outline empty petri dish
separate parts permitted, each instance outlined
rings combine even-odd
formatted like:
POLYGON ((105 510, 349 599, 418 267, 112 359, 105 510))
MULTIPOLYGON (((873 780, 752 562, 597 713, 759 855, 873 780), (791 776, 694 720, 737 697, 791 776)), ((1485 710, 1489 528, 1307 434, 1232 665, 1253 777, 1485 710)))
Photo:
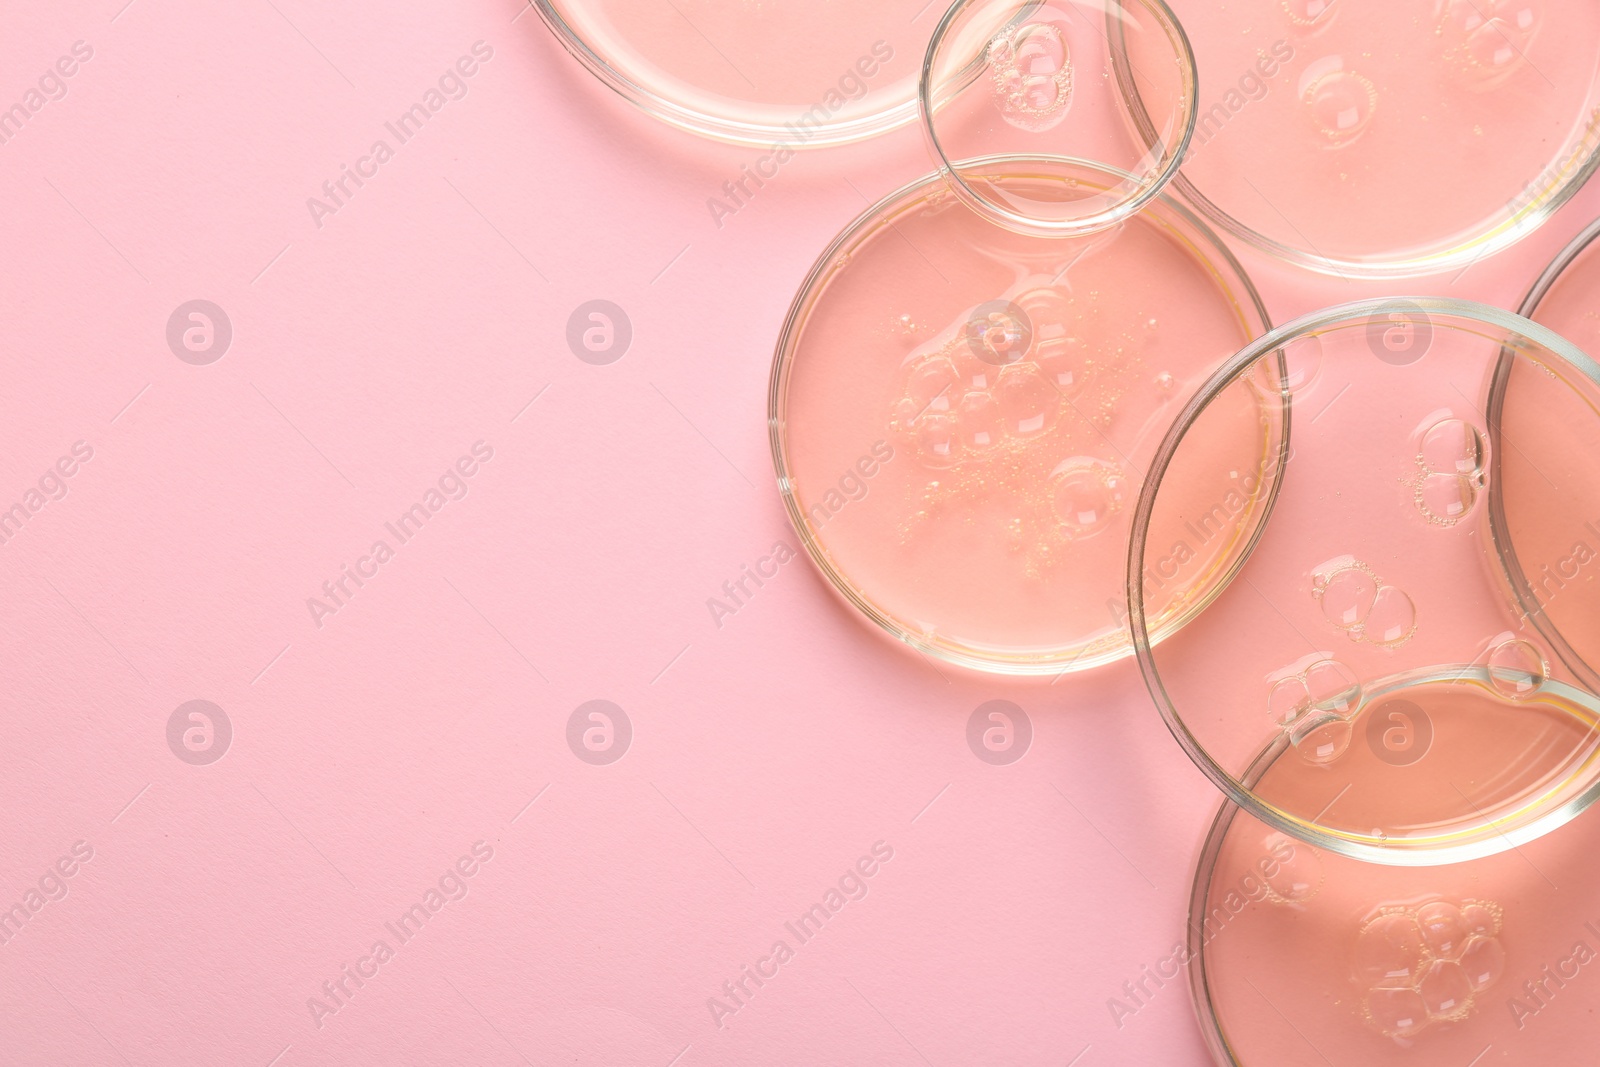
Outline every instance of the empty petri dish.
POLYGON ((850 142, 882 133, 915 120, 918 65, 934 17, 922 0, 890 0, 869 4, 791 0, 739 3, 721 0, 533 0, 541 17, 571 53, 614 91, 657 118, 703 136, 773 148, 777 157, 768 166, 780 165, 794 149, 850 142))
MULTIPOLYGON (((1600 925, 1588 889, 1600 875, 1600 821, 1585 819, 1511 852, 1444 867, 1410 868, 1365 863, 1294 840, 1225 801, 1210 829, 1193 884, 1186 935, 1111 1003, 1113 1014, 1137 1012, 1164 985, 1188 982, 1205 1042, 1220 1067, 1275 1067, 1282 1064, 1360 1063, 1380 1067, 1498 1067, 1582 1062, 1592 1044, 1594 995, 1584 990, 1600 944, 1600 925)), ((1258 766, 1259 780, 1315 775, 1312 767, 1285 751, 1258 766)))
POLYGON ((1135 516, 1128 575, 1133 640, 1149 691, 1184 749, 1232 799, 1272 827, 1331 851, 1398 866, 1454 862, 1517 846, 1572 818, 1600 795, 1600 705, 1507 590, 1510 567, 1532 568, 1551 542, 1529 524, 1514 529, 1515 556, 1490 520, 1493 499, 1512 496, 1522 516, 1571 515, 1567 496, 1588 483, 1562 469, 1542 433, 1546 427, 1579 426, 1600 435, 1600 367, 1552 331, 1509 312, 1463 301, 1414 298, 1349 304, 1305 316, 1256 341, 1227 362, 1178 418, 1151 463, 1135 516), (1180 631, 1157 646, 1150 639, 1144 601, 1165 605, 1167 575, 1205 544, 1247 536, 1255 540, 1235 579, 1180 631), (1215 429, 1235 418, 1230 396, 1243 385, 1282 403, 1264 406, 1263 435, 1285 442, 1272 466, 1223 468, 1207 457, 1215 429), (1508 372, 1539 406, 1516 422, 1491 413, 1494 382, 1508 372), (1248 783, 1244 773, 1263 749, 1305 764, 1305 773, 1248 783), (1270 523, 1241 527, 1236 515, 1251 490, 1276 492, 1270 523), (1222 470, 1239 483, 1236 491, 1196 502, 1193 472, 1222 470))
POLYGON ((1190 35, 1201 73, 1196 131, 1175 188, 1218 228, 1285 260, 1331 274, 1398 276, 1454 269, 1512 244, 1536 228, 1579 188, 1595 167, 1600 132, 1600 6, 1580 0, 1230 0, 1171 0, 1190 35))
MULTIPOLYGON (((1506 577, 1517 603, 1562 666, 1592 691, 1600 692, 1600 490, 1600 474, 1591 458, 1600 453, 1600 416, 1565 421, 1549 418, 1548 395, 1568 389, 1561 379, 1572 373, 1555 367, 1535 374, 1512 360, 1504 360, 1491 388, 1490 415, 1512 447, 1503 451, 1490 497, 1491 529, 1507 562, 1506 577)), ((1522 314, 1547 326, 1588 353, 1600 352, 1600 319, 1595 310, 1600 290, 1600 251, 1594 244, 1600 222, 1591 224, 1557 256, 1523 301, 1522 314)))
MULTIPOLYGON (((1201 379, 1265 323, 1265 314, 1246 275, 1211 233, 1180 205, 1159 197, 1137 216, 1093 236, 1045 239, 998 228, 964 207, 936 173, 886 197, 850 225, 820 257, 793 304, 774 359, 769 406, 772 454, 788 514, 813 561, 841 596, 884 631, 930 655, 976 669, 1019 674, 1053 674, 1109 662, 1129 651, 1121 591, 1130 519, 1144 469, 1165 428, 1201 379)), ((1241 541, 1217 540, 1197 555, 1154 610, 1158 635, 1175 626, 1213 591, 1243 551, 1241 541)), ((1241 387, 1227 397, 1212 453, 1231 469, 1255 467, 1270 444, 1261 435, 1260 395, 1241 387)), ((1001 158, 986 162, 985 179, 1024 190, 1066 180, 1109 188, 1126 177, 1095 163, 1034 169, 1032 159, 1001 158)), ((1192 492, 1202 498, 1221 491, 1226 473, 1196 469, 1192 492)), ((1265 511, 1260 498, 1239 519, 1245 528, 1265 511)))
POLYGON ((1195 122, 1195 65, 1185 34, 1162 0, 956 0, 935 29, 924 64, 919 91, 924 129, 942 172, 960 198, 992 222, 1034 236, 1057 236, 1089 233, 1132 215, 1176 173, 1195 122), (994 182, 980 160, 998 155, 1030 156, 1041 171, 1057 162, 1063 180, 1037 185, 994 182), (1070 179, 1079 160, 1094 160, 1122 178, 1082 187, 1070 179), (1126 103, 1135 91, 1143 109, 1136 125, 1126 103))

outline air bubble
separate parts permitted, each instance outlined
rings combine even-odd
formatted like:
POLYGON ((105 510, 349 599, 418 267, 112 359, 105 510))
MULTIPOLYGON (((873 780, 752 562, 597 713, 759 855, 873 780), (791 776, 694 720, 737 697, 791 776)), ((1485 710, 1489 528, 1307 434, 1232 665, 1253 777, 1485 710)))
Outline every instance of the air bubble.
POLYGON ((1310 900, 1320 891, 1325 875, 1319 859, 1309 846, 1292 842, 1283 834, 1273 834, 1266 840, 1266 849, 1278 860, 1270 874, 1264 868, 1263 876, 1273 897, 1283 903, 1297 904, 1310 900), (1283 859, 1285 851, 1291 854, 1283 859))
POLYGON ((1310 702, 1304 681, 1299 677, 1281 679, 1273 685, 1268 694, 1268 710, 1274 721, 1287 726, 1308 707, 1310 702))
POLYGON ((1051 128, 1062 120, 1070 108, 1073 96, 1073 72, 1062 27, 1055 23, 1039 22, 1008 29, 991 41, 988 51, 996 103, 1005 121, 1019 128, 1036 132, 1051 128))
POLYGON ((1435 959, 1422 977, 1418 990, 1429 1014, 1435 1017, 1461 1016, 1470 1007, 1472 992, 1471 984, 1461 966, 1452 960, 1435 959))
POLYGON ((1437 957, 1452 959, 1458 955, 1464 946, 1467 932, 1460 910, 1454 905, 1443 900, 1420 907, 1417 912, 1417 923, 1427 948, 1437 957))
POLYGON ((1513 700, 1527 699, 1539 691, 1548 679, 1548 665, 1538 648, 1526 640, 1514 639, 1499 643, 1488 655, 1486 664, 1491 683, 1498 692, 1513 700))
POLYGON ((1321 660, 1307 669, 1304 684, 1306 693, 1314 709, 1347 717, 1354 713, 1361 701, 1362 688, 1353 671, 1347 666, 1335 660, 1321 660))
POLYGON ((1483 436, 1475 426, 1460 419, 1447 419, 1433 425, 1421 435, 1419 458, 1427 470, 1436 474, 1457 475, 1473 478, 1483 474, 1486 449, 1483 436))
POLYGON ((1364 627, 1364 635, 1368 641, 1387 646, 1396 646, 1410 639, 1416 628, 1416 613, 1414 604, 1408 595, 1394 586, 1383 586, 1378 590, 1364 627))
POLYGON ((942 356, 936 356, 918 363, 908 374, 905 395, 914 407, 912 418, 927 411, 949 411, 955 400, 950 391, 959 378, 952 360, 942 356))
POLYGON ((1500 932, 1501 920, 1497 906, 1492 906, 1476 901, 1466 903, 1461 907, 1462 921, 1469 934, 1492 938, 1500 932))
POLYGON ((1373 984, 1409 981, 1423 954, 1423 941, 1416 923, 1407 912, 1392 912, 1378 916, 1362 930, 1357 941, 1356 956, 1357 971, 1366 982, 1373 984))
POLYGON ((993 396, 985 392, 967 394, 962 398, 958 412, 961 443, 966 447, 978 451, 989 448, 999 443, 1002 433, 1002 421, 998 403, 993 396))
POLYGON ((1373 990, 1368 997, 1367 1006, 1369 1019, 1384 1035, 1392 1037, 1410 1037, 1420 1032, 1427 1024, 1427 1007, 1422 997, 1415 989, 1407 988, 1385 988, 1373 990))
POLYGON ((1326 576, 1322 583, 1319 597, 1325 617, 1337 627, 1348 630, 1361 626, 1367 619, 1380 589, 1376 578, 1360 567, 1349 566, 1326 576))
POLYGON ((926 415, 918 421, 916 428, 917 448, 922 461, 929 466, 941 467, 953 464, 959 456, 960 446, 957 436, 956 420, 947 414, 926 415))
POLYGON ((1505 951, 1496 939, 1484 936, 1473 936, 1468 942, 1461 956, 1460 965, 1473 992, 1480 992, 1493 984, 1503 975, 1505 967, 1505 951))
POLYGON ((1283 6, 1295 28, 1303 32, 1320 30, 1330 22, 1337 9, 1337 0, 1283 0, 1283 6))
POLYGON ((1052 474, 1053 490, 1052 499, 1062 533, 1070 539, 1086 538, 1100 532, 1110 524, 1111 517, 1122 509, 1128 492, 1126 479, 1118 467, 1098 459, 1079 457, 1063 461, 1052 474))
POLYGON ((1423 476, 1415 485, 1414 500, 1418 509, 1429 522, 1444 526, 1453 526, 1466 516, 1477 500, 1478 492, 1472 480, 1462 475, 1429 473, 1423 476))
POLYGON ((1052 425, 1059 403, 1059 395, 1038 369, 1030 364, 1020 364, 1003 369, 995 388, 995 393, 1004 427, 1008 434, 1025 439, 1042 433, 1052 425))
POLYGON ((1173 375, 1169 372, 1163 372, 1157 374, 1155 378, 1155 383, 1158 390, 1162 395, 1169 395, 1173 392, 1175 385, 1175 380, 1173 375))
POLYGON ((1354 731, 1350 722, 1331 714, 1319 714, 1314 713, 1306 716, 1291 727, 1289 736, 1298 751, 1311 763, 1325 764, 1337 761, 1348 749, 1354 731))
POLYGON ((1317 127, 1333 146, 1344 146, 1354 141, 1369 127, 1376 109, 1377 93, 1372 81, 1352 71, 1340 70, 1316 79, 1305 91, 1303 98, 1317 127))

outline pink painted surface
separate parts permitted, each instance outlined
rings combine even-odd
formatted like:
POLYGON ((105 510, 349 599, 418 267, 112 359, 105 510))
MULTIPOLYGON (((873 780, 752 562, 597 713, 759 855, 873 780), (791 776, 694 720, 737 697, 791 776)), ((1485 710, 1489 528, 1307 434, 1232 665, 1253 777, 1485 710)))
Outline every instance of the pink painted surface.
MULTIPOLYGON (((789 301, 814 256, 864 205, 929 169, 917 131, 790 161, 742 210, 715 220, 706 201, 761 152, 704 143, 650 121, 601 88, 515 0, 416 5, 77 1, 10 7, 0 19, 0 103, 22 102, 60 58, 79 55, 0 150, 6 386, 0 393, 0 508, 24 507, 0 551, 4 747, 0 747, 0 906, 21 905, 0 946, 0 1061, 9 1064, 1062 1064, 1204 1063, 1185 993, 1172 984, 1119 1026, 1107 1001, 1182 937, 1191 863, 1216 797, 1167 736, 1128 663, 1047 685, 968 676, 897 651, 841 608, 803 558, 792 559, 719 625, 706 602, 793 537, 771 482, 764 415, 769 356, 789 301), (975 707, 1014 700, 1032 723, 1030 749, 1008 766, 978 760, 965 739, 975 707), (573 309, 600 298, 625 309, 632 343, 612 364, 580 361, 565 340, 573 309), (174 309, 199 298, 223 308, 233 336, 222 358, 202 365, 176 358, 166 333, 174 309), (599 698, 624 709, 632 735, 622 759, 591 764, 567 740, 574 709, 599 698), (403 143, 387 129, 465 56, 447 101, 403 143), (307 208, 344 165, 369 172, 333 212, 307 208), (707 1006, 749 966, 769 974, 730 1015, 707 1006), (803 942, 786 928, 833 889, 844 906, 803 942), (168 720, 192 699, 223 709, 233 735, 216 761, 222 721, 168 720), (387 529, 418 502, 433 514, 403 539, 387 529), (419 903, 428 917, 419 929, 392 930, 419 903)), ((1458 276, 1381 286, 1294 273, 1246 256, 1276 321, 1328 303, 1402 289, 1514 304, 1542 263, 1600 207, 1590 190, 1533 239, 1458 276)), ((931 11, 894 48, 920 49, 931 11)))

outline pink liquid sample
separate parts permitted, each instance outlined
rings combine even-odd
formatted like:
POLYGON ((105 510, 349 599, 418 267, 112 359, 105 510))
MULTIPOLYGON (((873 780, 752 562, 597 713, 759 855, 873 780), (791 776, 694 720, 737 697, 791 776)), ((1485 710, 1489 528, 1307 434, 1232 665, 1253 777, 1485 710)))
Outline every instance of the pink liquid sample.
POLYGON ((861 4, 844 2, 731 2, 724 0, 551 0, 549 5, 577 38, 613 71, 618 89, 673 122, 679 109, 706 117, 721 127, 713 135, 796 147, 812 140, 838 140, 841 128, 895 113, 883 128, 913 119, 917 71, 935 15, 911 0, 861 4))
MULTIPOLYGON (((1225 809, 1222 836, 1215 828, 1200 870, 1188 948, 1202 1024, 1220 1064, 1360 1063, 1378 1065, 1511 1065, 1583 1063, 1592 1043, 1594 1006, 1600 1002, 1600 909, 1591 890, 1600 876, 1600 820, 1585 817, 1514 852, 1443 867, 1409 868, 1363 863, 1290 840, 1243 813, 1225 809)), ((1291 753, 1268 768, 1260 788, 1285 795, 1316 788, 1300 781, 1314 770, 1291 753)), ((1376 793, 1388 783, 1356 774, 1352 792, 1376 793)), ((1489 731, 1477 739, 1484 746, 1515 740, 1489 731)))
MULTIPOLYGON (((960 662, 1001 670, 1051 672, 1103 662, 1127 652, 1123 590, 1130 516, 1148 459, 1174 414, 1202 377, 1260 328, 1245 283, 1223 263, 1199 259, 1204 240, 1168 205, 1091 238, 1050 240, 1020 236, 986 223, 930 178, 847 235, 807 294, 780 356, 777 425, 796 521, 816 559, 842 592, 892 633, 960 662)), ((1178 525, 1226 500, 1231 521, 1224 531, 1214 518, 1168 576, 1154 614, 1170 616, 1213 592, 1262 509, 1259 472, 1273 454, 1258 393, 1242 385, 1222 400, 1219 420, 1196 446, 1181 508, 1162 521, 1178 525)), ((1088 183, 1101 172, 1085 169, 1072 179, 1088 183)))
POLYGON ((1201 73, 1198 124, 1183 174, 1210 204, 1264 246, 1280 245, 1308 257, 1354 265, 1458 252, 1510 221, 1525 216, 1578 176, 1599 140, 1596 81, 1600 52, 1600 6, 1575 0, 1174 0, 1175 12, 1190 30, 1201 73))

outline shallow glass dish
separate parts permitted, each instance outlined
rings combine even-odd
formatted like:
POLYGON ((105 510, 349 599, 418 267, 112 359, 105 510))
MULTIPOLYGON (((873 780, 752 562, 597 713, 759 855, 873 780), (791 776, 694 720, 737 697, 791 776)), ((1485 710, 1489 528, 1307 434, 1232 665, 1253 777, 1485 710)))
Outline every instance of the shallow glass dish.
POLYGON ((915 120, 918 66, 938 11, 919 0, 887 0, 866 4, 837 0, 768 0, 756 4, 723 0, 533 0, 542 18, 570 53, 607 85, 650 115, 701 136, 777 149, 780 165, 794 149, 845 143, 880 134, 915 120))
MULTIPOLYGON (((1110 1010, 1128 1016, 1187 981, 1204 1039, 1218 1067, 1277 1067, 1284 1064, 1363 1064, 1372 1067, 1516 1067, 1587 1062, 1593 1045, 1593 969, 1600 960, 1600 917, 1593 906, 1592 888, 1600 878, 1600 820, 1584 819, 1516 850, 1445 867, 1409 868, 1366 863, 1297 841, 1224 801, 1202 850, 1192 891, 1186 937, 1150 964, 1110 1010)), ((1251 773, 1258 789, 1275 777, 1311 773, 1290 751, 1264 757, 1251 773)))
POLYGON ((1564 451, 1575 434, 1600 434, 1600 366, 1552 331, 1506 311, 1461 301, 1412 298, 1348 304, 1303 317, 1252 343, 1227 362, 1178 417, 1154 457, 1136 512, 1127 572, 1133 640, 1148 689, 1179 743, 1232 800, 1272 827, 1332 852, 1399 866, 1455 862, 1516 847, 1571 819, 1600 795, 1600 705, 1523 610, 1528 575, 1573 564, 1567 522, 1600 507, 1593 464, 1564 451), (1180 632, 1155 645, 1144 605, 1152 599, 1166 610, 1172 578, 1206 545, 1249 535, 1254 547, 1228 587, 1180 632), (1232 420, 1232 405, 1218 402, 1246 384, 1264 399, 1262 433, 1275 444, 1267 461, 1254 468, 1208 457, 1215 424, 1232 420), (1262 749, 1305 768, 1249 784, 1246 773, 1262 749), (1194 502, 1194 470, 1225 471, 1229 491, 1194 502), (1519 400, 1496 411, 1490 399, 1505 376, 1519 400), (1250 517, 1262 493, 1275 497, 1266 527, 1250 517))
MULTIPOLYGON (((971 668, 1013 674, 1056 674, 1109 662, 1129 653, 1122 579, 1133 502, 1156 443, 1194 389, 1231 352, 1265 328, 1265 313, 1244 271, 1208 229, 1178 203, 1159 196, 1135 217, 1091 236, 1041 239, 996 226, 966 208, 935 173, 888 196, 852 223, 819 258, 793 303, 775 355, 769 400, 771 446, 778 481, 791 521, 813 561, 844 600, 888 634, 927 654, 971 668)), ((1032 159, 1000 157, 965 164, 981 180, 1047 198, 1050 183, 1072 180, 1080 188, 1116 188, 1127 176, 1093 163, 1036 165, 1032 159)), ((1243 552, 1247 539, 1216 543, 1189 567, 1170 602, 1152 606, 1155 633, 1167 633, 1218 589, 1243 552)), ((1214 428, 1216 454, 1241 467, 1262 461, 1261 397, 1243 386, 1222 401, 1230 417, 1214 428)), ((1218 492, 1226 473, 1195 470, 1194 494, 1218 492)))
POLYGON ((918 90, 924 131, 942 173, 966 205, 996 224, 1037 236, 1071 236, 1107 227, 1138 211, 1176 172, 1194 127, 1197 72, 1187 38, 1163 0, 957 0, 941 18, 928 47, 918 90), (994 184, 964 162, 998 155, 1029 156, 1040 169, 1060 159, 1068 171, 1083 159, 1125 176, 1119 182, 1080 186, 1064 180, 1026 189, 994 184), (1142 126, 1129 120, 1128 98, 1135 92, 1142 107, 1142 126))
POLYGON ((1196 131, 1174 188, 1219 229, 1282 259, 1322 272, 1344 275, 1401 276, 1456 270, 1523 238, 1566 201, 1593 171, 1600 137, 1600 5, 1580 0, 1171 0, 1190 37, 1201 74, 1196 131))

